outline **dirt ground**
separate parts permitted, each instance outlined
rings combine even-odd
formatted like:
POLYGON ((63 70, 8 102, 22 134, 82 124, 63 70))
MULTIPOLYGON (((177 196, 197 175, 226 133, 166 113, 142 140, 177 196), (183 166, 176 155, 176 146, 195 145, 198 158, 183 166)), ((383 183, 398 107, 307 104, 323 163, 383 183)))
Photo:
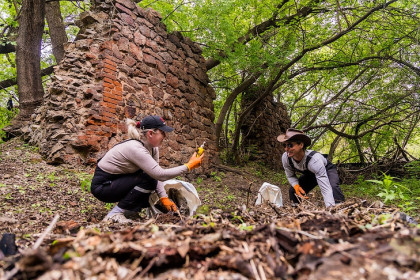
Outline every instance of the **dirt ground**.
POLYGON ((35 149, 16 139, 0 145, 0 236, 9 232, 15 235, 18 254, 10 257, 0 257, 0 278, 11 279, 128 279, 352 279, 420 279, 420 228, 399 221, 396 209, 385 209, 371 202, 350 199, 346 202, 326 211, 319 192, 315 191, 307 202, 296 208, 291 207, 288 198, 288 186, 280 174, 257 165, 234 169, 222 165, 204 175, 197 172, 180 179, 193 183, 203 204, 192 219, 171 214, 160 215, 152 219, 147 218, 145 213, 132 225, 106 223, 101 221, 112 206, 97 200, 86 190, 93 168, 80 167, 52 166, 45 163, 35 149), (280 186, 282 191, 284 207, 276 208, 271 205, 254 206, 258 191, 264 181, 280 186), (58 213, 60 218, 56 224, 52 222, 58 213), (50 225, 55 225, 50 232, 46 230, 50 225))
MULTIPOLYGON (((17 139, 0 144, 0 233, 11 232, 16 235, 18 245, 24 248, 35 242, 40 235, 50 223, 55 215, 59 213, 61 222, 74 222, 84 227, 94 224, 99 224, 112 206, 99 201, 92 196, 83 186, 89 182, 93 172, 93 167, 85 167, 53 166, 46 163, 37 152, 36 148, 32 147, 17 139)), ((242 205, 250 206, 254 204, 256 199, 258 190, 264 181, 273 176, 274 172, 265 175, 262 170, 249 168, 245 170, 237 169, 233 172, 222 168, 202 174, 203 170, 198 169, 186 177, 178 178, 191 183, 196 187, 203 206, 201 210, 205 212, 213 208, 220 208, 226 211, 233 210, 242 205)), ((288 187, 273 179, 270 183, 276 184, 282 188, 284 204, 289 204, 287 192, 288 187)))

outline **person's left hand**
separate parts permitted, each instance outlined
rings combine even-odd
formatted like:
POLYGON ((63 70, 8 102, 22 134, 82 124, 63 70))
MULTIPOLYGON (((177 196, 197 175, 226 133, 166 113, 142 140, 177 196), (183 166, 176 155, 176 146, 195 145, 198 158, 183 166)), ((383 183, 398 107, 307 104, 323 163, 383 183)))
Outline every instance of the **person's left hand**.
POLYGON ((178 210, 176 205, 172 200, 167 197, 161 197, 160 200, 163 205, 166 209, 166 210, 170 211, 174 211, 174 212, 178 210))

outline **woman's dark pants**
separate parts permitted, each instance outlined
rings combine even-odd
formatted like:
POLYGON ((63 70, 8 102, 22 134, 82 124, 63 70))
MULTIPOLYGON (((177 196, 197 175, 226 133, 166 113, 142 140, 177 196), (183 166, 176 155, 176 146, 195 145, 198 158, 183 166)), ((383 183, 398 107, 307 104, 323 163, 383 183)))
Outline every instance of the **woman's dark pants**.
POLYGON ((157 185, 157 181, 141 170, 130 174, 110 174, 97 167, 94 176, 92 180, 91 189, 92 194, 98 199, 104 202, 109 203, 119 202, 118 205, 121 209, 138 212, 143 208, 149 207, 149 195, 155 190, 157 185))
MULTIPOLYGON (((333 196, 336 203, 344 202, 345 200, 344 194, 339 186, 340 181, 338 176, 337 169, 335 165, 329 162, 326 167, 329 180, 333 192, 333 196)), ((307 170, 298 178, 299 184, 300 185, 307 194, 318 185, 315 174, 307 170)), ((294 188, 290 186, 289 193, 289 197, 292 203, 298 203, 300 202, 296 195, 294 188)))

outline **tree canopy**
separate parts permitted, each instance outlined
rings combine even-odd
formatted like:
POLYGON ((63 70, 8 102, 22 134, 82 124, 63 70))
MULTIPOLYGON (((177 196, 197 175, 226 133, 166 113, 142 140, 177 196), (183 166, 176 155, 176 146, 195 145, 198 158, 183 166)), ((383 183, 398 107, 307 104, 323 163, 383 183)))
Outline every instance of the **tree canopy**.
MULTIPOLYGON (((141 1, 140 6, 153 8, 161 12, 164 23, 172 30, 176 30, 200 43, 208 60, 208 67, 212 82, 218 93, 218 110, 217 131, 219 138, 223 123, 229 118, 228 111, 250 85, 257 85, 262 93, 252 104, 256 105, 267 95, 273 95, 276 100, 286 105, 294 127, 302 129, 315 139, 317 148, 324 147, 326 152, 332 150, 342 160, 359 161, 363 162, 403 156, 412 159, 414 151, 407 152, 407 145, 415 141, 419 132, 418 128, 420 103, 418 94, 420 70, 419 65, 419 16, 418 5, 411 1, 262 1, 150 1, 141 1)), ((236 149, 241 136, 239 128, 251 108, 241 108, 236 122, 228 122, 235 130, 232 149, 236 149)))
MULTIPOLYGON (((144 0, 137 4, 144 8, 153 8, 161 13, 163 23, 167 25, 169 31, 177 31, 197 42, 202 48, 211 82, 217 94, 216 104, 216 134, 218 138, 226 137, 230 156, 237 154, 242 140, 241 127, 252 109, 259 105, 265 97, 270 96, 286 105, 293 126, 304 130, 314 139, 315 147, 342 161, 372 162, 384 159, 403 158, 410 160, 419 156, 418 148, 420 135, 418 125, 420 117, 419 86, 420 67, 419 62, 419 18, 418 3, 406 0, 358 0, 354 1, 288 0, 273 1, 217 0, 186 1, 182 0, 144 0), (240 108, 241 95, 252 86, 258 88, 259 93, 248 108, 240 108), (226 124, 233 135, 222 135, 226 124)), ((21 1, 3 0, 0 4, 1 8, 2 34, 0 64, 3 70, 0 80, 3 103, 12 95, 17 99, 16 88, 7 87, 16 76, 14 49, 17 33, 21 1)), ((90 7, 86 1, 61 1, 60 6, 69 40, 73 40, 77 29, 73 23, 78 14, 90 7)), ((43 36, 41 69, 45 69, 55 63, 48 31, 43 36)))

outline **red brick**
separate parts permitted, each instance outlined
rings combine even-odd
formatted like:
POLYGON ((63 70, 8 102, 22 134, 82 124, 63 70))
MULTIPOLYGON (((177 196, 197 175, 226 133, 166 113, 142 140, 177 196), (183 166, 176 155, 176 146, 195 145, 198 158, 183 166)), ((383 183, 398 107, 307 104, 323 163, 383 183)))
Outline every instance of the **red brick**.
POLYGON ((105 92, 104 93, 104 97, 110 98, 113 99, 120 101, 122 101, 122 97, 111 93, 105 92))
POLYGON ((114 74, 117 72, 107 68, 105 68, 103 69, 105 73, 114 74))
MULTIPOLYGON (((94 147, 98 146, 100 143, 100 141, 96 139, 89 139, 88 141, 88 145, 90 145, 94 147)), ((97 147, 96 150, 99 150, 97 147)))
POLYGON ((105 89, 104 90, 108 89, 106 88, 110 89, 114 89, 114 85, 112 83, 108 83, 104 81, 103 84, 103 85, 105 89))
POLYGON ((122 62, 121 60, 109 54, 106 53, 103 55, 105 59, 107 59, 111 60, 111 61, 116 63, 119 64, 122 62))
POLYGON ((100 103, 101 107, 106 107, 115 109, 117 106, 117 105, 112 103, 106 102, 102 102, 100 103))
POLYGON ((118 101, 114 99, 108 97, 104 97, 103 100, 106 102, 112 103, 118 105, 119 105, 118 101))
POLYGON ((106 64, 108 64, 115 67, 116 66, 118 65, 115 63, 115 62, 108 58, 106 58, 102 61, 106 64))
POLYGON ((107 112, 102 112, 102 115, 113 119, 114 118, 116 117, 116 114, 111 113, 107 112))
POLYGON ((113 84, 114 82, 114 80, 107 77, 104 77, 104 82, 106 82, 110 84, 113 84))
POLYGON ((105 78, 105 77, 110 79, 113 80, 117 79, 117 76, 115 75, 113 75, 109 73, 103 73, 103 77, 105 78))
POLYGON ((114 97, 114 99, 122 100, 122 92, 117 91, 113 90, 112 89, 111 93, 114 97))
POLYGON ((94 126, 90 125, 91 126, 86 126, 86 131, 88 132, 90 132, 97 133, 95 132, 99 130, 98 126, 94 126))
POLYGON ((121 88, 123 87, 115 87, 112 91, 113 93, 117 95, 122 96, 123 89, 121 88))
POLYGON ((116 66, 108 64, 104 64, 104 68, 109 69, 113 71, 116 71, 117 70, 116 66))
POLYGON ((112 50, 112 43, 111 41, 107 41, 105 42, 100 46, 100 50, 106 49, 111 50, 112 50))
POLYGON ((103 120, 104 122, 108 122, 112 120, 111 119, 105 116, 103 116, 103 120))
POLYGON ((100 121, 96 121, 92 119, 89 119, 87 122, 87 124, 96 125, 100 125, 103 123, 100 121))
POLYGON ((87 136, 85 135, 81 135, 77 136, 77 137, 79 141, 83 141, 87 140, 87 136))
POLYGON ((104 124, 108 127, 113 128, 117 128, 117 125, 115 123, 107 122, 104 124))
POLYGON ((96 120, 101 120, 101 116, 98 115, 98 114, 94 114, 90 116, 91 119, 96 120))
POLYGON ((96 59, 97 57, 97 56, 91 53, 86 53, 85 56, 88 60, 92 59, 96 59))

